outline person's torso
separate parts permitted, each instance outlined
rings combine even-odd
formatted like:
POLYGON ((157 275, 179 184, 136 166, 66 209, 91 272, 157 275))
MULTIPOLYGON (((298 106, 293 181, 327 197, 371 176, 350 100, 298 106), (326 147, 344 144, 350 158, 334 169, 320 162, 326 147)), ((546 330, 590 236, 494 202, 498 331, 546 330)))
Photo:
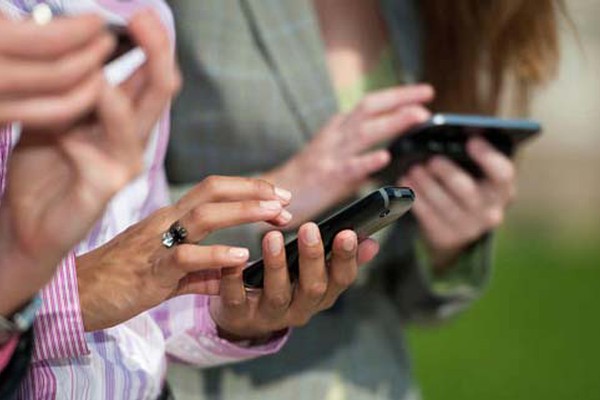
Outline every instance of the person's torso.
MULTIPOLYGON (((117 399, 152 399, 157 397, 161 389, 166 366, 163 337, 159 328, 149 315, 145 313, 117 327, 86 335, 90 354, 77 359, 41 362, 35 365, 29 378, 31 384, 24 385, 21 394, 27 398, 46 399, 96 399, 100 400, 117 399)), ((107 206, 104 214, 86 239, 77 246, 76 252, 80 254, 99 247, 167 201, 163 163, 169 131, 168 115, 166 114, 152 132, 145 153, 145 167, 143 173, 113 198, 107 206)), ((153 7, 174 36, 173 20, 168 6, 161 0, 54 0, 46 2, 57 12, 74 15, 86 12, 95 12, 113 22, 123 22, 141 8, 153 7)), ((12 18, 24 18, 39 1, 0 0, 0 11, 12 18)))
MULTIPOLYGON (((178 24, 179 57, 187 84, 174 108, 174 135, 170 144, 168 163, 169 175, 174 183, 192 183, 209 174, 254 174, 277 166, 299 151, 339 108, 338 99, 329 78, 317 21, 310 8, 311 2, 268 2, 245 0, 215 0, 209 1, 177 0, 172 3, 178 24)), ((338 311, 317 315, 305 328, 295 330, 290 340, 279 354, 239 365, 208 370, 200 374, 184 367, 174 367, 169 377, 177 398, 228 399, 403 399, 412 397, 409 360, 404 346, 402 321, 386 296, 364 286, 351 291, 338 311)))

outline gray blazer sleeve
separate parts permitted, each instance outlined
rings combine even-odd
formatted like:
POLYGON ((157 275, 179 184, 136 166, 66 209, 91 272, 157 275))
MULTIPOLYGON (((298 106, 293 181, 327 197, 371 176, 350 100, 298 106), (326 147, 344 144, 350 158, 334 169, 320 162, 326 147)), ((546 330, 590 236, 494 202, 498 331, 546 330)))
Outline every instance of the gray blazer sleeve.
POLYGON ((451 266, 443 276, 433 276, 429 267, 417 252, 418 230, 414 217, 410 214, 398 222, 391 231, 372 267, 369 283, 374 290, 380 290, 390 297, 401 316, 407 320, 422 323, 428 323, 445 320, 468 307, 476 299, 480 296, 488 281, 492 266, 492 256, 493 234, 486 235, 467 249, 455 265, 451 266))

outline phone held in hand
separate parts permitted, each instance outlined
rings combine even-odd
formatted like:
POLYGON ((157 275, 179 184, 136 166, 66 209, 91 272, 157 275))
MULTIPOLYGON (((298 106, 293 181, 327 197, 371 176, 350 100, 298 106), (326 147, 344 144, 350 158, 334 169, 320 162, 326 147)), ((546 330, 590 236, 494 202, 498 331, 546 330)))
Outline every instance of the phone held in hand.
POLYGON ((107 80, 112 86, 117 86, 125 81, 146 62, 146 56, 144 52, 135 42, 130 35, 126 26, 112 23, 107 24, 108 31, 115 36, 117 43, 114 51, 105 62, 104 73, 107 80))
POLYGON ((106 65, 113 61, 119 58, 128 52, 134 49, 136 46, 129 33, 125 25, 120 25, 111 23, 107 25, 108 31, 114 36, 116 40, 116 44, 115 49, 109 57, 106 62, 106 65))
POLYGON ((392 163, 383 175, 397 177, 407 172, 413 165, 423 163, 435 155, 442 155, 452 160, 473 176, 479 179, 484 176, 479 166, 469 156, 466 150, 466 143, 471 137, 478 136, 483 138, 508 157, 512 157, 521 144, 539 135, 542 129, 540 124, 534 120, 516 119, 505 119, 472 115, 446 114, 436 114, 429 120, 413 129, 393 142, 389 148, 392 158, 392 163))
MULTIPOLYGON (((383 187, 346 207, 318 224, 322 238, 326 257, 330 256, 335 236, 343 230, 352 230, 356 232, 359 242, 368 238, 375 233, 394 222, 409 211, 415 199, 414 193, 410 188, 392 187, 383 187)), ((251 263, 243 272, 243 280, 247 289, 259 289, 263 287, 264 267, 263 259, 251 263)), ((298 243, 296 238, 287 243, 285 247, 286 255, 290 278, 293 283, 297 280, 299 272, 299 262, 298 243)))

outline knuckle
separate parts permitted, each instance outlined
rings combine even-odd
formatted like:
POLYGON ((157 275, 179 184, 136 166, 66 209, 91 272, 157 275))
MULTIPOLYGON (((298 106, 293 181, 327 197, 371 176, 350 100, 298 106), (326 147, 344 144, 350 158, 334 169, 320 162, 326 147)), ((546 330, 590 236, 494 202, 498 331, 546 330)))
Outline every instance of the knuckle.
POLYGON ((370 133, 373 127, 372 123, 368 122, 364 122, 359 125, 359 126, 356 132, 356 139, 358 143, 362 146, 368 145, 370 137, 370 133))
POLYGON ((267 302, 272 309, 283 309, 287 308, 291 301, 291 297, 288 294, 284 293, 275 293, 277 294, 268 295, 267 300, 267 302))
POLYGON ((293 327, 302 327, 306 325, 307 325, 310 320, 310 316, 306 314, 303 313, 302 315, 297 315, 290 319, 290 325, 293 327))
POLYGON ((215 175, 210 175, 203 180, 202 185, 204 190, 211 193, 216 192, 218 191, 221 185, 221 183, 222 177, 215 175))
POLYGON ((314 261, 323 259, 324 257, 324 250, 322 246, 318 245, 314 245, 307 248, 306 247, 305 254, 306 258, 314 261))
POLYGON ((348 288, 349 287, 353 284, 357 277, 357 272, 355 268, 352 268, 347 270, 343 273, 337 274, 334 278, 335 283, 340 287, 344 288, 348 288))
POLYGON ((495 228, 502 224, 504 220, 504 211, 500 208, 494 208, 487 213, 486 218, 487 226, 490 228, 495 228))
POLYGON ((187 247, 177 246, 179 247, 175 247, 173 254, 173 261, 177 264, 187 264, 190 260, 190 254, 187 247))
POLYGON ((411 107, 406 110, 403 114, 403 122, 409 125, 413 125, 422 122, 423 116, 427 114, 426 108, 418 106, 414 106, 416 107, 411 107))
POLYGON ((505 183, 505 184, 512 183, 516 177, 516 172, 515 167, 511 164, 513 163, 507 163, 504 168, 502 168, 500 175, 499 173, 499 178, 500 182, 505 183))
POLYGON ((273 185, 266 181, 261 179, 252 179, 252 181, 253 187, 255 192, 259 194, 264 194, 268 196, 273 195, 274 193, 274 189, 273 185))
POLYGON ((226 251, 227 251, 226 247, 222 246, 211 246, 209 250, 211 260, 218 262, 223 263, 227 261, 226 251))
POLYGON ((223 298, 222 301, 224 305, 228 308, 233 309, 238 309, 242 308, 245 304, 245 301, 241 298, 223 298))
POLYGON ((463 182, 461 186, 464 193, 467 198, 474 202, 477 202, 480 197, 479 192, 477 185, 471 178, 467 177, 464 178, 466 179, 461 179, 463 182))
POLYGON ((327 290, 327 283, 323 282, 314 282, 309 285, 306 290, 306 293, 308 297, 314 299, 318 299, 322 298, 325 294, 327 290))
POLYGON ((369 94, 365 96, 364 96, 362 100, 360 102, 358 106, 358 111, 361 113, 369 115, 373 110, 374 103, 375 97, 373 94, 369 94))
POLYGON ((204 206, 200 206, 195 208, 190 211, 190 218, 193 222, 193 224, 199 227, 202 231, 206 232, 210 232, 212 228, 211 225, 209 215, 205 207, 204 206))

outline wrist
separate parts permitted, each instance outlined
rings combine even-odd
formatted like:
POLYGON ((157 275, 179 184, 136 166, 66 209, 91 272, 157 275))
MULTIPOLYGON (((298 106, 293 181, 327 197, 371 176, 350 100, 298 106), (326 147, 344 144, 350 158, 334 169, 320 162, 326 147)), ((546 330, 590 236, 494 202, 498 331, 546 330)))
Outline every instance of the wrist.
POLYGON ((433 271, 436 275, 440 275, 444 274, 446 270, 456 263, 465 249, 465 247, 455 248, 436 248, 426 245, 429 260, 433 271))
POLYGON ((237 324, 226 323, 227 318, 222 318, 221 302, 216 298, 209 299, 209 314, 213 328, 219 338, 235 344, 242 344, 246 346, 254 346, 267 343, 283 335, 287 332, 287 328, 277 330, 263 329, 255 327, 250 327, 237 324))

